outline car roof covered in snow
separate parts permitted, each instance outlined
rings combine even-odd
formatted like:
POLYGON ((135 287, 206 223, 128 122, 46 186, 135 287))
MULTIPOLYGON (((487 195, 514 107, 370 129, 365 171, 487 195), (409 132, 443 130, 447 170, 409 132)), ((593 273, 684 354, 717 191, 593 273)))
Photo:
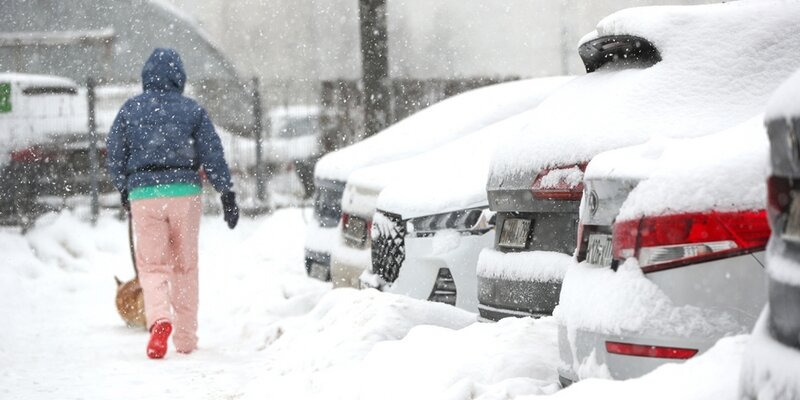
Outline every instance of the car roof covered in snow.
POLYGON ((620 175, 629 175, 630 170, 637 168, 637 160, 641 160, 639 168, 645 166, 649 173, 629 194, 618 213, 617 220, 627 220, 646 215, 671 214, 681 212, 756 210, 765 208, 766 182, 768 171, 769 143, 761 114, 741 124, 704 137, 677 139, 657 139, 643 145, 608 153, 606 155, 625 156, 627 160, 617 157, 622 168, 615 168, 611 158, 600 155, 587 166, 586 178, 593 179, 600 177, 613 178, 620 175), (595 165, 595 160, 602 161, 595 165))
POLYGON ((537 115, 519 135, 498 148, 493 157, 490 186, 494 186, 504 176, 526 174, 550 167, 587 161, 600 152, 644 142, 653 137, 689 137, 710 134, 738 124, 762 112, 771 92, 800 65, 800 26, 796 22, 800 16, 800 2, 780 0, 741 1, 697 6, 666 6, 637 8, 620 11, 602 20, 594 33, 586 36, 583 40, 616 35, 631 35, 649 40, 660 51, 661 61, 647 68, 621 68, 612 63, 566 84, 537 108, 537 115))
POLYGON ((62 86, 77 87, 76 82, 67 78, 49 75, 28 74, 20 73, 0 73, 0 82, 9 82, 19 84, 23 89, 31 87, 53 86, 64 87, 62 86))
POLYGON ((492 123, 527 110, 536 105, 546 96, 569 79, 564 77, 551 77, 502 83, 472 90, 444 100, 420 111, 392 125, 371 137, 321 158, 315 167, 315 177, 325 179, 345 181, 352 172, 360 168, 410 157, 435 148, 479 129, 492 123))

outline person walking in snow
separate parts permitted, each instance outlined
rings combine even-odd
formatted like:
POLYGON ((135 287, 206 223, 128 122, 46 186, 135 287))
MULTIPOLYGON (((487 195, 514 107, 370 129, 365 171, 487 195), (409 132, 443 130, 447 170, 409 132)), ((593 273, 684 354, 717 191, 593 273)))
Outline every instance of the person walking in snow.
POLYGON ((145 314, 151 336, 147 346, 147 354, 151 359, 163 358, 167 350, 167 341, 174 328, 173 342, 178 352, 191 354, 197 347, 198 275, 198 240, 201 211, 201 181, 199 169, 202 167, 208 179, 221 196, 225 220, 231 230, 236 226, 239 215, 228 167, 224 158, 221 142, 205 109, 196 102, 182 95, 187 78, 181 59, 175 50, 158 48, 153 51, 142 70, 143 93, 126 101, 115 118, 107 139, 107 168, 115 186, 120 193, 122 205, 129 211, 133 222, 135 242, 135 255, 145 302, 145 314))

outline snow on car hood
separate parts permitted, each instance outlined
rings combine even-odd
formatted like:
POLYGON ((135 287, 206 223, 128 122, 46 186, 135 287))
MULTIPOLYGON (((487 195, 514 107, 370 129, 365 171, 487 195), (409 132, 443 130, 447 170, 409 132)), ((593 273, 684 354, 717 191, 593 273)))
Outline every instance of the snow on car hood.
MULTIPOLYGON (((369 208, 376 208, 401 215, 407 218, 472 207, 488 205, 486 198, 485 186, 491 154, 496 146, 508 138, 510 134, 522 128, 533 110, 523 113, 496 123, 423 154, 413 157, 360 169, 352 173, 348 180, 346 193, 355 191, 373 193, 374 198, 369 200, 369 208)), ((343 199, 343 206, 348 209, 351 197, 346 194, 343 199)), ((367 209, 366 205, 358 209, 367 209)))
POLYGON ((498 187, 503 176, 515 176, 548 167, 588 161, 599 152, 641 143, 652 137, 687 137, 705 135, 736 125, 762 112, 771 92, 800 65, 800 26, 796 22, 800 16, 800 1, 744 1, 698 6, 647 7, 624 10, 601 20, 596 31, 582 39, 587 41, 597 37, 616 35, 636 35, 651 41, 660 51, 662 61, 648 68, 616 69, 610 65, 566 84, 541 104, 527 127, 495 152, 492 163, 490 187, 498 187))
POLYGON ((524 127, 531 117, 534 109, 496 123, 451 144, 414 158, 401 161, 403 167, 396 176, 392 176, 378 198, 377 209, 401 215, 404 219, 476 207, 488 206, 486 185, 491 157, 498 144, 507 141, 510 136, 524 127), (402 173, 407 168, 414 168, 414 174, 402 173))
POLYGON ((488 125, 529 109, 539 103, 556 88, 571 78, 561 77, 551 77, 503 83, 469 91, 437 103, 387 128, 375 135, 358 143, 327 155, 320 159, 315 168, 315 178, 345 181, 353 170, 364 167, 406 158, 435 148, 445 143, 488 125))
MULTIPOLYGON (((766 196, 766 180, 768 173, 769 144, 763 123, 763 117, 759 115, 737 126, 718 133, 699 138, 660 141, 660 154, 657 160, 649 162, 649 176, 640 182, 630 193, 621 208, 617 220, 623 220, 637 218, 644 215, 713 210, 726 211, 764 209, 766 196)), ((596 177, 602 168, 594 168, 594 160, 587 169, 587 175, 596 177)), ((636 162, 624 161, 625 165, 634 166, 636 162)), ((610 177, 615 173, 606 171, 610 177)), ((601 167, 607 167, 609 163, 604 163, 601 167)))

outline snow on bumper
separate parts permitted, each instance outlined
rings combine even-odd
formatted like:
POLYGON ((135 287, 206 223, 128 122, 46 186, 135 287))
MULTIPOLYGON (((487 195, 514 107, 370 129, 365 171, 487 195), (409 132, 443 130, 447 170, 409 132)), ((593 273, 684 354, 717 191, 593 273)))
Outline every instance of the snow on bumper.
POLYGON ((571 256, 555 252, 534 251, 515 253, 503 253, 493 249, 484 249, 480 254, 477 267, 479 310, 482 318, 495 321, 510 316, 543 316, 550 315, 558 301, 562 280, 567 267, 573 261, 571 256))
POLYGON ((486 249, 480 252, 477 271, 478 277, 493 278, 517 281, 562 281, 568 267, 572 262, 572 256, 557 252, 541 251, 532 251, 513 253, 505 253, 492 249, 486 249))
POLYGON ((331 259, 331 277, 334 287, 347 287, 358 288, 361 286, 359 278, 362 273, 370 268, 371 264, 371 250, 369 246, 362 249, 350 247, 340 241, 332 250, 331 259))

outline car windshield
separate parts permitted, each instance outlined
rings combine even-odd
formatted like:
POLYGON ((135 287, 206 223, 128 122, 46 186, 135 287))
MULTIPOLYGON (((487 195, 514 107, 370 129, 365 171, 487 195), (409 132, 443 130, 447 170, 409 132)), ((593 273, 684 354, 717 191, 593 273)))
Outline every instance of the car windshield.
POLYGON ((294 138, 308 135, 312 135, 319 131, 319 121, 317 117, 313 116, 303 116, 301 117, 292 117, 277 121, 273 126, 273 137, 284 138, 294 138))

